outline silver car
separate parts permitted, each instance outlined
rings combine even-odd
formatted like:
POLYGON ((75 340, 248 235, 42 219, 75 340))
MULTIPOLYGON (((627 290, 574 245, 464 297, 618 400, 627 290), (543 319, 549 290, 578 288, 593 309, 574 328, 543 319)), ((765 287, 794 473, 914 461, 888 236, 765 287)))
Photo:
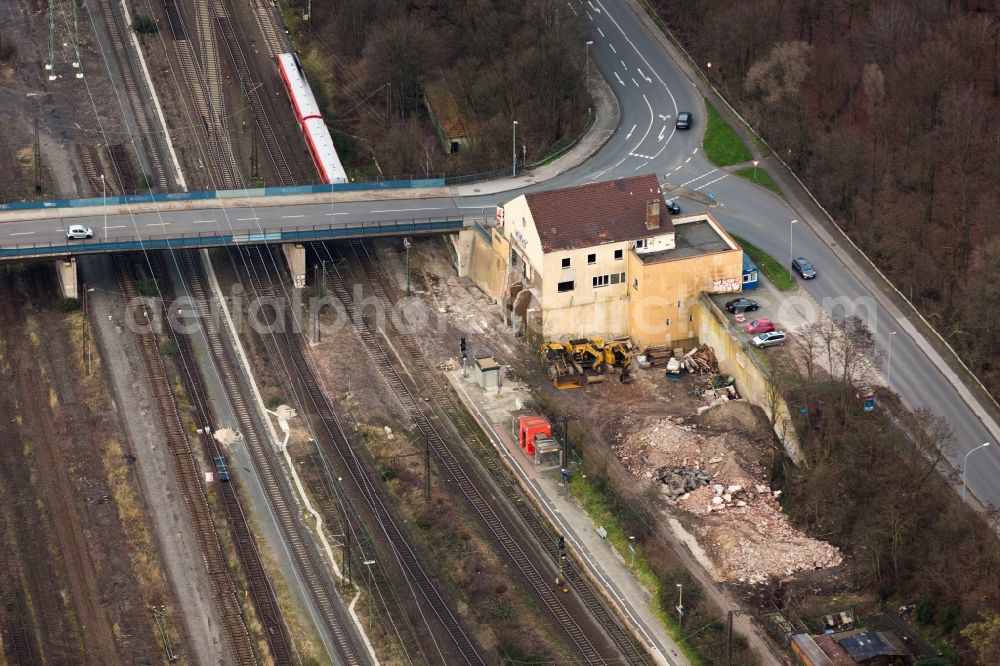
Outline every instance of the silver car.
POLYGON ((784 344, 786 340, 786 335, 783 331, 777 330, 762 333, 753 338, 751 342, 755 347, 760 348, 784 344))
POLYGON ((68 226, 66 233, 67 240, 78 239, 88 239, 93 238, 93 233, 92 229, 83 225, 76 224, 68 226))

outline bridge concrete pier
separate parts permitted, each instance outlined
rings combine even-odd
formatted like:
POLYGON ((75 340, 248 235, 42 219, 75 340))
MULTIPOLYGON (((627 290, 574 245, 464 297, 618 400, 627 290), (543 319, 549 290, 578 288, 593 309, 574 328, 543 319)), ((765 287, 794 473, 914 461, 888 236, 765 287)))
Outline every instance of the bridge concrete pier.
POLYGON ((281 244, 282 252, 285 257, 293 282, 295 288, 304 288, 306 285, 306 256, 304 244, 295 243, 293 244, 281 244))
POLYGON ((469 269, 471 261, 474 241, 475 229, 470 228, 461 230, 457 233, 445 236, 446 241, 450 246, 454 263, 459 277, 467 277, 469 273, 469 269))
POLYGON ((62 295, 66 298, 79 298, 78 282, 77 277, 77 261, 75 257, 69 257, 55 261, 56 269, 62 295))

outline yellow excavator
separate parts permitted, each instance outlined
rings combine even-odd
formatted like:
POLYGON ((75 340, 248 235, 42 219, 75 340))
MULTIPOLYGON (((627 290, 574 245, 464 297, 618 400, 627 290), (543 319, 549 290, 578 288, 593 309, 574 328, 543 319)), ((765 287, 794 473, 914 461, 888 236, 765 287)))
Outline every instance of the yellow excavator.
POLYGON ((568 340, 564 346, 569 349, 575 362, 586 370, 598 374, 603 374, 607 369, 605 355, 601 349, 590 339, 582 338, 568 340))
POLYGON ((605 363, 608 368, 618 368, 619 372, 619 382, 626 383, 633 381, 630 372, 633 361, 632 356, 628 351, 624 343, 615 339, 606 343, 602 341, 595 341, 595 345, 600 344, 600 348, 604 356, 605 363))
POLYGON ((555 342, 546 342, 541 345, 540 352, 540 357, 546 368, 547 373, 556 388, 565 389, 582 387, 590 383, 596 383, 603 380, 603 376, 592 376, 584 366, 577 358, 571 345, 567 343, 555 342))

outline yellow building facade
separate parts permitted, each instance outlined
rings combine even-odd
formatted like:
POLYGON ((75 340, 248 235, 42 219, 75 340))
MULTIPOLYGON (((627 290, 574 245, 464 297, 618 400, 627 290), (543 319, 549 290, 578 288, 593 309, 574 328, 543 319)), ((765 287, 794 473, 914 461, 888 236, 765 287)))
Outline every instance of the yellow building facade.
POLYGON ((520 316, 526 329, 551 340, 572 337, 629 337, 642 344, 664 344, 694 336, 697 328, 695 300, 701 292, 739 291, 743 253, 709 213, 670 218, 655 174, 636 177, 522 195, 503 205, 503 225, 494 230, 493 251, 507 253, 505 276, 481 287, 504 304, 515 320, 520 316))

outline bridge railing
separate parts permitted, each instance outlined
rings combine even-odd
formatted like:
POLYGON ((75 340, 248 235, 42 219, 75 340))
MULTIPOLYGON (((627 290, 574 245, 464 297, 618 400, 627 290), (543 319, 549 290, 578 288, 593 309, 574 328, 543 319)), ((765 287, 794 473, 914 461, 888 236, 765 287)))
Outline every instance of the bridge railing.
POLYGON ((118 236, 107 240, 64 241, 7 245, 0 247, 0 259, 93 254, 125 251, 176 249, 188 247, 213 247, 218 246, 305 242, 349 238, 409 234, 416 235, 452 232, 488 223, 483 218, 417 218, 335 224, 286 227, 280 229, 259 231, 252 230, 227 232, 213 231, 167 234, 154 234, 134 236, 118 236))

